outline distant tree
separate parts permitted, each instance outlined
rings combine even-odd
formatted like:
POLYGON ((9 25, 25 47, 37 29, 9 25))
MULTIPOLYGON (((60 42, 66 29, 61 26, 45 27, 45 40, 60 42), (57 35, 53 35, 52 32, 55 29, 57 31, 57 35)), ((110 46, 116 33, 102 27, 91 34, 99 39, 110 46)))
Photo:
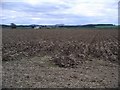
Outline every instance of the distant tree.
POLYGON ((34 24, 30 25, 32 28, 36 28, 34 27, 37 25, 34 24))
POLYGON ((16 28, 16 25, 13 23, 11 23, 11 27, 12 29, 16 28))

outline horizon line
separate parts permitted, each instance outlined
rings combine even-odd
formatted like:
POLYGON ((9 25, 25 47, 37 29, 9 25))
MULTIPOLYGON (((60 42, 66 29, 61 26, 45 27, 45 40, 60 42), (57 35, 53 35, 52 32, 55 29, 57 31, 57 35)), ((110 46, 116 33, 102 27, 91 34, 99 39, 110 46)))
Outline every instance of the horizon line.
MULTIPOLYGON (((58 24, 17 24, 13 23, 16 25, 74 25, 72 26, 79 25, 93 25, 106 24, 119 25, 120 25, 120 24, 107 23, 94 23, 82 24, 62 24, 64 23, 58 24)), ((8 24, 0 24, 1 25, 10 25, 12 23, 8 24)))

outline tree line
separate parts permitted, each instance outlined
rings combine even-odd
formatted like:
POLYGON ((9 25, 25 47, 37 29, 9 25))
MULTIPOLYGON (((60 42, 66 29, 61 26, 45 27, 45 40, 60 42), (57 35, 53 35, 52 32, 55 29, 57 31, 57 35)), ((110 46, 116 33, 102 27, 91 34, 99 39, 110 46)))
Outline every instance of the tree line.
MULTIPOLYGON (((5 24, 1 25, 3 28, 6 27, 12 27, 10 28, 14 29, 18 27, 28 27, 33 28, 37 26, 45 27, 49 27, 47 26, 52 27, 66 27, 70 28, 74 27, 72 28, 77 27, 86 27, 91 28, 92 27, 93 28, 97 26, 102 26, 100 27, 104 26, 102 27, 106 26, 110 27, 108 26, 117 26, 113 24, 93 24, 79 25, 63 25, 65 24, 60 25, 60 26, 56 24, 57 25, 49 25, 51 26, 47 25, 34 25, 36 24, 28 25, 17 25, 13 23, 9 24, 11 25, 3 25, 5 24)), ((118 26, 120 26, 119 24, 118 26)))

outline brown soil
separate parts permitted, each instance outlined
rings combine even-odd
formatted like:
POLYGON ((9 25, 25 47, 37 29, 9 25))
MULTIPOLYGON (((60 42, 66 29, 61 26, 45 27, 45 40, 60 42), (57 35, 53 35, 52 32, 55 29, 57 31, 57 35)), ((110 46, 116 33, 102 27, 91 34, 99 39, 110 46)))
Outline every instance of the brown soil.
POLYGON ((94 59, 88 60, 86 60, 83 64, 79 64, 77 68, 61 68, 56 65, 52 63, 51 58, 50 56, 46 56, 42 57, 40 56, 35 56, 37 57, 29 58, 30 59, 26 58, 20 60, 16 60, 3 62, 3 76, 2 87, 5 88, 45 88, 63 88, 67 87, 68 88, 103 88, 107 87, 108 88, 117 88, 118 86, 118 65, 107 61, 94 59))

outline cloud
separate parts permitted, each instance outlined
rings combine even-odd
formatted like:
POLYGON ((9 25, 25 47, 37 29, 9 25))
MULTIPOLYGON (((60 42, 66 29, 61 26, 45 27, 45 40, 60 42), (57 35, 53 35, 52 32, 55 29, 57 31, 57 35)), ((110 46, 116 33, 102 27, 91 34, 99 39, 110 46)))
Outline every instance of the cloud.
POLYGON ((67 0, 6 0, 2 1, 2 8, 3 12, 1 16, 0 14, 0 17, 2 17, 2 23, 6 23, 8 24, 12 22, 16 23, 17 24, 54 24, 58 23, 71 24, 78 24, 97 23, 110 23, 117 24, 118 18, 118 1, 120 0, 109 0, 111 1, 105 0, 67 0))

